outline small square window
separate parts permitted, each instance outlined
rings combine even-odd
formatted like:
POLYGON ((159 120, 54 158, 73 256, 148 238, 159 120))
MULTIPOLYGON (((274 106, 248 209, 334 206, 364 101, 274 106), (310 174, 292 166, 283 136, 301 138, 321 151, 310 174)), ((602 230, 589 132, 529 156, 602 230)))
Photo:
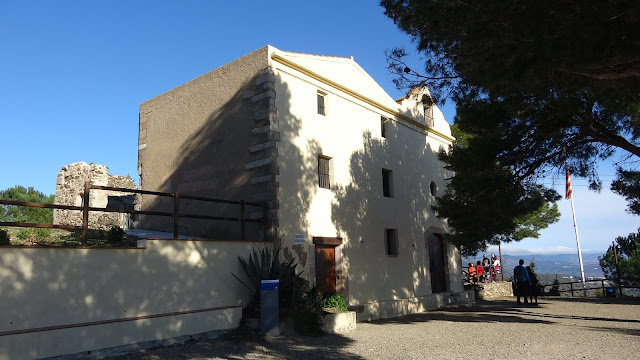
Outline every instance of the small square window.
POLYGON ((385 229, 385 242, 386 254, 391 257, 398 256, 399 252, 399 247, 397 233, 397 229, 385 229))
POLYGON ((391 170, 386 169, 382 169, 383 191, 383 196, 392 198, 393 196, 393 175, 391 170))
POLYGON ((318 114, 325 116, 326 114, 326 94, 319 91, 318 90, 317 97, 317 110, 318 114))
POLYGON ((386 138, 387 136, 387 129, 389 121, 389 120, 383 117, 381 117, 381 136, 382 138, 386 138))
POLYGON ((320 155, 318 157, 318 183, 320 188, 331 189, 331 159, 332 158, 320 155))

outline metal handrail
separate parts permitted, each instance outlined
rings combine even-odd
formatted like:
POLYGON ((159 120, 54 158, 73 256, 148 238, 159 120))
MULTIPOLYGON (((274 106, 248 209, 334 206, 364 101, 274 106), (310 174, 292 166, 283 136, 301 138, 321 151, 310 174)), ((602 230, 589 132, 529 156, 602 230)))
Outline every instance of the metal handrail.
POLYGON ((177 192, 171 193, 114 187, 93 185, 88 180, 84 185, 83 206, 77 206, 16 201, 12 200, 0 200, 0 205, 6 205, 41 208, 83 211, 82 226, 27 223, 21 222, 0 222, 0 226, 8 226, 42 228, 53 228, 73 230, 82 230, 82 246, 87 246, 89 212, 103 212, 163 216, 173 216, 173 235, 174 239, 179 239, 179 218, 188 218, 240 222, 241 232, 241 240, 245 240, 245 223, 263 223, 264 238, 267 239, 267 207, 265 203, 219 199, 188 195, 182 195, 177 192), (162 196, 174 198, 174 212, 168 212, 133 210, 89 207, 89 196, 91 189, 98 190, 105 190, 139 194, 162 196), (239 205, 241 210, 238 217, 230 217, 179 213, 179 203, 180 199, 239 205), (246 219, 245 214, 245 206, 261 207, 263 212, 263 219, 246 219))

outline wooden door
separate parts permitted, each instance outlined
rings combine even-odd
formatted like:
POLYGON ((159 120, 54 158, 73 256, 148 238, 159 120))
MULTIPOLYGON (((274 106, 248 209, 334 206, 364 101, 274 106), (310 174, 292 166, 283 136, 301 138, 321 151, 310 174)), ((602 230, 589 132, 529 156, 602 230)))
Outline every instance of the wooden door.
POLYGON ((444 245, 442 237, 438 234, 431 233, 427 235, 426 240, 428 244, 431 282, 432 293, 442 292, 446 291, 446 275, 444 251, 444 245))
POLYGON ((319 292, 322 293, 329 293, 336 292, 336 273, 335 250, 335 246, 328 245, 316 245, 315 250, 316 285, 319 292))

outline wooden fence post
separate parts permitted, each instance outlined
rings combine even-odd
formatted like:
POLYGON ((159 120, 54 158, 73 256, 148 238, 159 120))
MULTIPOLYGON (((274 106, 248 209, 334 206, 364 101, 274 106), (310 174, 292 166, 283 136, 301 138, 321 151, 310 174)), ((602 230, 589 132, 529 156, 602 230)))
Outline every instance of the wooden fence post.
POLYGON ((573 282, 570 282, 571 293, 571 297, 574 297, 573 282))
POLYGON ((82 239, 81 237, 82 246, 87 246, 88 230, 89 207, 90 181, 85 181, 84 187, 83 198, 83 203, 82 226, 82 239))
POLYGON ((173 238, 178 240, 179 236, 179 193, 175 191, 174 196, 174 201, 173 222, 173 238))
POLYGON ((614 256, 616 268, 617 285, 618 287, 620 296, 622 297, 623 295, 622 287, 621 282, 620 273, 618 265, 618 261, 617 248, 614 241, 612 241, 612 247, 614 251, 614 256))
POLYGON ((240 236, 241 240, 245 240, 245 200, 241 200, 240 203, 240 220, 241 232, 240 236))

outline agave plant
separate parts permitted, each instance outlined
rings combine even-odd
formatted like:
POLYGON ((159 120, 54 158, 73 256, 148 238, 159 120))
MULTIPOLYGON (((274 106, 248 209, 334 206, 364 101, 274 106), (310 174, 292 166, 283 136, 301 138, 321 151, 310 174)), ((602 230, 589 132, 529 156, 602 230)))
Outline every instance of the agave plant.
POLYGON ((279 295, 281 307, 295 304, 299 296, 305 290, 296 284, 300 282, 300 273, 296 273, 296 269, 297 263, 294 263, 294 259, 284 262, 280 261, 281 243, 278 241, 259 248, 254 248, 248 259, 242 257, 238 257, 241 266, 245 275, 246 279, 244 280, 232 272, 232 275, 250 291, 252 295, 252 301, 251 305, 258 305, 260 301, 261 280, 279 280, 279 295))

